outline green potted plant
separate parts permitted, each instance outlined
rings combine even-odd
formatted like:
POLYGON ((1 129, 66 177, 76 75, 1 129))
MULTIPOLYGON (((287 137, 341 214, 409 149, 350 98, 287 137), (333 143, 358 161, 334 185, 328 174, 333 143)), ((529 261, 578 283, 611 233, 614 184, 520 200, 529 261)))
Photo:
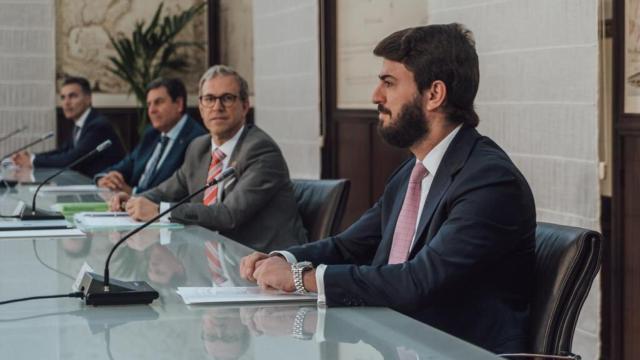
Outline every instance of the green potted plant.
POLYGON ((202 48, 203 44, 199 42, 179 41, 175 38, 189 23, 197 15, 202 12, 206 3, 204 2, 192 6, 177 15, 168 15, 161 17, 164 3, 160 4, 148 26, 144 21, 137 21, 130 37, 122 36, 114 37, 110 35, 110 41, 118 56, 109 56, 111 66, 107 67, 109 71, 128 84, 138 103, 138 132, 141 134, 147 122, 147 112, 145 88, 150 81, 165 74, 170 71, 177 72, 185 72, 189 67, 189 63, 179 50, 188 47, 195 47, 202 48))

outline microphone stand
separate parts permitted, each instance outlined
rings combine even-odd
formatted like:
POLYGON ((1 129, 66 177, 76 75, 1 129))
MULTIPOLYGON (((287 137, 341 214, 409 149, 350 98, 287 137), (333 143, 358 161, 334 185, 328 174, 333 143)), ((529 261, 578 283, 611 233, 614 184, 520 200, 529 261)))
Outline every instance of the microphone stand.
POLYGON ((79 158, 67 166, 47 178, 39 184, 32 198, 32 206, 30 211, 24 210, 21 216, 21 220, 61 220, 65 219, 64 215, 58 212, 43 210, 37 210, 36 205, 36 197, 42 186, 65 171, 77 165, 95 154, 104 150, 110 146, 112 141, 107 140, 106 141, 97 146, 95 149, 79 158))
POLYGON ((19 128, 0 138, 0 142, 2 142, 25 130, 29 127, 26 126, 21 127, 23 128, 19 128))
POLYGON ((87 305, 144 304, 149 304, 155 299, 159 297, 158 292, 145 282, 141 281, 120 281, 116 280, 110 281, 109 274, 109 264, 112 256, 117 248, 129 238, 188 201, 208 188, 217 184, 235 173, 235 168, 227 168, 211 182, 206 184, 194 193, 188 195, 165 211, 160 213, 142 225, 131 231, 121 238, 112 248, 105 262, 104 277, 94 273, 85 273, 81 282, 80 289, 85 295, 85 301, 87 305))
POLYGON ((52 137, 53 137, 54 133, 50 132, 45 135, 41 137, 41 138, 21 147, 3 156, 0 160, 3 160, 19 152, 39 143, 52 137))

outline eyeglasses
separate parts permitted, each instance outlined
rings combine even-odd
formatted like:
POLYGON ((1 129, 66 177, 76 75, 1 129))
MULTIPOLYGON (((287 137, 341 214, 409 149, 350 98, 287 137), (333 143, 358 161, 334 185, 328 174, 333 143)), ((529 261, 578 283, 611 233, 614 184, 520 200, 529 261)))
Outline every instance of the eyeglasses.
POLYGON ((208 95, 199 96, 199 101, 202 106, 206 108, 210 108, 215 106, 217 100, 220 100, 221 105, 226 108, 234 104, 234 103, 238 98, 238 96, 230 93, 225 93, 220 96, 216 96, 208 94, 208 95))

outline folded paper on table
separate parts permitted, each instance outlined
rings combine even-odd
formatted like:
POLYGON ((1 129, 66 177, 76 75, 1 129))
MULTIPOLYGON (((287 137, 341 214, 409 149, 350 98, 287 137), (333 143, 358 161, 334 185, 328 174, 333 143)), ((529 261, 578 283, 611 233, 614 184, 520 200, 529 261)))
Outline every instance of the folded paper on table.
POLYGON ((0 238, 34 238, 49 237, 53 238, 64 237, 80 237, 85 236, 84 232, 76 228, 70 229, 59 229, 37 230, 28 230, 6 231, 0 231, 0 238))
POLYGON ((62 229, 70 229, 74 226, 66 220, 26 220, 12 219, 10 220, 0 221, 0 234, 7 231, 16 231, 39 230, 62 229))
MULTIPOLYGON (((60 193, 67 193, 90 192, 104 191, 106 192, 110 190, 103 188, 99 188, 95 185, 91 184, 89 185, 46 185, 42 186, 40 190, 41 192, 60 193)), ((33 187, 29 190, 34 191, 38 187, 33 187)))
MULTIPOLYGON (((74 215, 74 222, 76 226, 84 230, 119 229, 124 230, 133 229, 146 223, 133 220, 132 218, 121 212, 115 212, 111 213, 107 212, 81 212, 74 215)), ((158 221, 150 224, 148 228, 162 228, 179 229, 184 227, 182 224, 158 221)))
POLYGON ((272 290, 263 290, 258 287, 178 287, 177 292, 182 298, 185 304, 210 303, 234 303, 257 302, 313 302, 317 301, 317 294, 312 293, 303 295, 272 290))

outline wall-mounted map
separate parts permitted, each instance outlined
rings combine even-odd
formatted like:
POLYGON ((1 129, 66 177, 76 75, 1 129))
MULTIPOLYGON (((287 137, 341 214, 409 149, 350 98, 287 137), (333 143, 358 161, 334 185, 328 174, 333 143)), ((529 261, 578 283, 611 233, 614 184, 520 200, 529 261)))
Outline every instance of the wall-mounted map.
POLYGON ((624 89, 625 96, 624 101, 624 113, 640 113, 640 0, 626 0, 625 7, 625 52, 624 56, 625 60, 624 89))
MULTIPOLYGON (((105 68, 110 64, 108 56, 116 54, 109 41, 109 34, 113 36, 120 34, 130 35, 136 21, 145 20, 148 24, 160 3, 164 2, 163 15, 178 13, 201 0, 82 0, 57 0, 56 5, 57 20, 56 29, 56 76, 58 80, 68 75, 81 76, 88 78, 96 93, 119 94, 128 92, 128 86, 105 68)), ((186 52, 192 67, 188 73, 180 76, 187 86, 189 93, 197 93, 197 82, 200 76, 204 72, 207 60, 205 50, 190 47, 186 52)), ((180 40, 201 42, 206 50, 206 11, 203 11, 180 35, 180 40)))

